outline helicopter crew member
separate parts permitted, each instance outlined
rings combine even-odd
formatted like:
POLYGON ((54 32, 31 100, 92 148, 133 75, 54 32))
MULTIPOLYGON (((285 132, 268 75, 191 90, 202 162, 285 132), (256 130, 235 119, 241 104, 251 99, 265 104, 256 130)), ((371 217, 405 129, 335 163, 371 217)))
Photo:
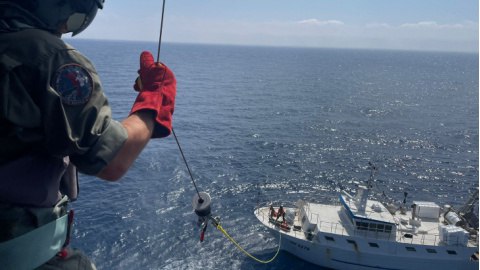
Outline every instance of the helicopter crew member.
POLYGON ((121 122, 112 119, 111 110, 94 66, 85 56, 61 40, 61 34, 70 33, 75 36, 88 27, 104 4, 104 0, 0 0, 0 219, 0 269, 95 269, 94 265, 83 253, 68 246, 73 214, 67 207, 67 203, 76 199, 78 192, 77 171, 109 181, 116 181, 126 172, 151 138, 167 137, 171 132, 176 90, 176 80, 171 70, 163 64, 155 62, 150 52, 143 52, 140 57, 139 76, 133 85, 138 94, 129 116, 121 122))

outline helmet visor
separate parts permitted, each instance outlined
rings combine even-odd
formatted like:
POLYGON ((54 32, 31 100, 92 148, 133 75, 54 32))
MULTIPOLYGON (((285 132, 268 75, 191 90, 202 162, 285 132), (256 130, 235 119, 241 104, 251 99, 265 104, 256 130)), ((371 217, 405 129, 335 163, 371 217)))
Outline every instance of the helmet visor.
POLYGON ((82 0, 80 1, 71 1, 70 3, 75 12, 71 15, 69 17, 67 21, 67 28, 68 32, 72 32, 72 37, 78 34, 84 30, 88 27, 95 17, 98 9, 103 7, 104 0, 82 0))

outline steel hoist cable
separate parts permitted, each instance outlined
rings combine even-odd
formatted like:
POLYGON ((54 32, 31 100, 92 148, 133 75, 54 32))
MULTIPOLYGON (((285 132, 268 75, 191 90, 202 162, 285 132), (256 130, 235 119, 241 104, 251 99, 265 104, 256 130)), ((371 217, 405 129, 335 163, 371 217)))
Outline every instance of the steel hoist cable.
MULTIPOLYGON (((200 240, 203 241, 203 237, 207 227, 209 219, 215 227, 241 251, 247 256, 256 261, 260 263, 266 264, 272 262, 276 258, 279 253, 281 246, 281 233, 279 230, 279 242, 277 250, 275 254, 271 259, 267 260, 261 260, 254 256, 239 245, 237 241, 227 233, 225 229, 221 225, 218 218, 212 218, 210 211, 210 206, 211 198, 207 193, 203 192, 199 192, 192 173, 190 169, 178 139, 172 126, 172 133, 175 139, 177 145, 180 152, 185 165, 186 165, 191 180, 196 192, 196 194, 193 199, 192 204, 195 212, 204 223, 202 232, 200 240)), ((159 34, 157 54, 157 62, 160 62, 160 54, 162 41, 163 25, 165 8, 165 4, 166 0, 163 0, 161 21, 159 34)))
MULTIPOLYGON (((172 126, 172 134, 173 134, 178 147, 185 165, 186 165, 189 174, 192 182, 199 197, 201 199, 200 193, 197 187, 194 179, 183 152, 178 139, 172 126)), ((162 8, 162 12, 161 19, 159 35, 157 51, 157 62, 160 62, 160 55, 162 40, 163 26, 164 18, 165 4, 166 0, 163 0, 162 8)))

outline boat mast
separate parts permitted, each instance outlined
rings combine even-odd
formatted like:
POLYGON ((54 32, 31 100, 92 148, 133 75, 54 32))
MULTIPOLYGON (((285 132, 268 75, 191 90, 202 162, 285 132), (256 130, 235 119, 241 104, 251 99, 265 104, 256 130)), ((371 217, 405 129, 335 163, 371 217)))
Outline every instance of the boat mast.
POLYGON ((357 194, 355 198, 355 204, 357 208, 358 213, 363 214, 365 213, 367 202, 368 197, 371 189, 372 189, 374 180, 374 176, 377 169, 376 168, 371 162, 367 163, 369 164, 371 171, 370 177, 367 183, 367 186, 361 185, 358 186, 357 190, 357 194))
POLYGON ((369 165, 371 170, 370 177, 368 181, 367 186, 369 190, 373 188, 374 177, 377 170, 377 168, 370 162, 367 164, 369 165))
POLYGON ((461 207, 457 213, 464 219, 471 228, 477 231, 478 231, 479 222, 477 216, 474 212, 475 207, 478 202, 479 196, 479 189, 480 188, 476 187, 474 192, 471 195, 468 201, 461 207))

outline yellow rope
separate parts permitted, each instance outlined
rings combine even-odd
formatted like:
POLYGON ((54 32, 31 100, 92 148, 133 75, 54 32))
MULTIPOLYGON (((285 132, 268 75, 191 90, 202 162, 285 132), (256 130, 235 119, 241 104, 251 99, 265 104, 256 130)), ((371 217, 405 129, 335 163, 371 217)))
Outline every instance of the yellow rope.
POLYGON ((271 259, 267 260, 261 260, 252 255, 241 247, 223 228, 219 223, 216 226, 216 228, 222 232, 236 247, 249 257, 258 262, 266 264, 272 262, 277 256, 280 250, 281 240, 281 235, 282 233, 280 232, 278 249, 277 250, 275 254, 271 259))

